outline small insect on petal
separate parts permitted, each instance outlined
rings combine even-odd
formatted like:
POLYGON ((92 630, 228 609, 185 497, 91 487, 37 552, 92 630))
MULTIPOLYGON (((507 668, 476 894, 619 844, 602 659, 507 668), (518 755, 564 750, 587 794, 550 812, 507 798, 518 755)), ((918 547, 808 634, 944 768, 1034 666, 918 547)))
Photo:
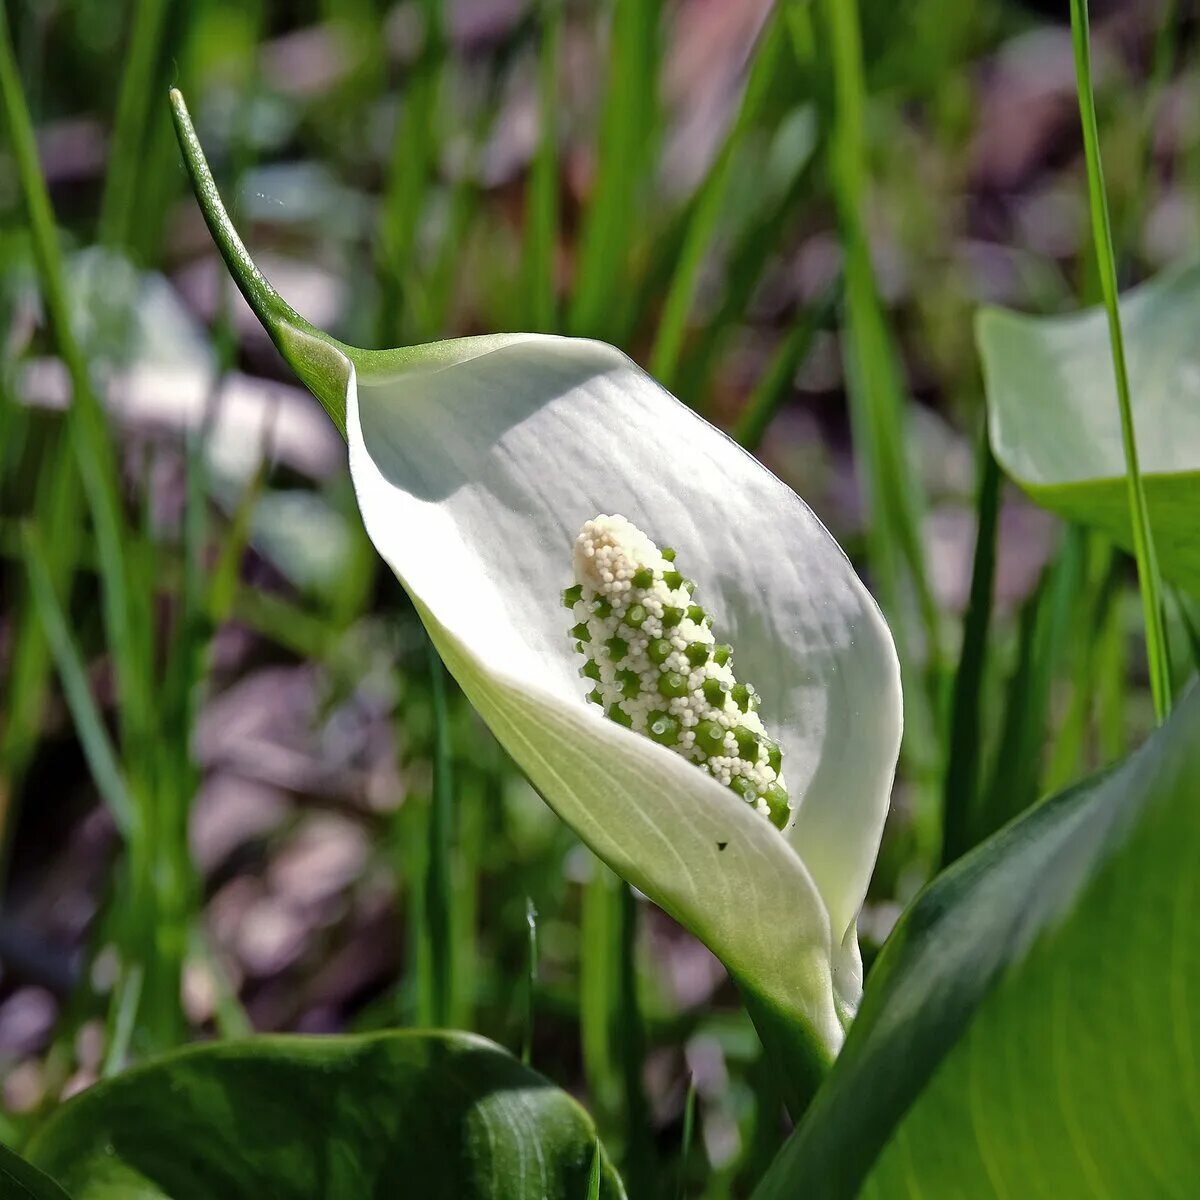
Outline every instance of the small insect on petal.
POLYGON ((564 591, 564 600, 577 616, 586 610, 589 618, 570 630, 587 662, 581 674, 598 685, 587 698, 598 699, 610 719, 676 751, 721 782, 779 828, 786 826, 791 811, 781 771, 782 755, 757 716, 758 696, 751 685, 739 683, 733 673, 731 646, 716 643, 711 616, 690 598, 695 585, 674 567, 675 551, 659 549, 646 534, 622 516, 598 516, 584 525, 573 548, 576 583, 564 591))

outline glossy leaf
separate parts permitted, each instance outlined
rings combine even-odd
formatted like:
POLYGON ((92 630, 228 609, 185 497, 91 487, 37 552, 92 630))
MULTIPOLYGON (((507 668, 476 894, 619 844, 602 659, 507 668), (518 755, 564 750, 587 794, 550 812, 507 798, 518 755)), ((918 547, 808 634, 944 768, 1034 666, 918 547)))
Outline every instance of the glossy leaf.
MULTIPOLYGON (((394 1032, 361 1037, 269 1037, 187 1048, 94 1086, 60 1108, 30 1142, 29 1158, 81 1200, 349 1200, 412 1195, 427 1200, 573 1200, 586 1194, 597 1137, 590 1118, 570 1097, 487 1040, 463 1033, 394 1032)), ((625 1196, 619 1181, 605 1160, 601 1195, 615 1200, 625 1196)))
POLYGON ((0 1144, 0 1196, 7 1200, 69 1200, 67 1195, 58 1184, 4 1145, 0 1144))
MULTIPOLYGON (((1120 422, 1104 309, 1096 308, 1068 316, 1032 317, 997 309, 980 312, 977 330, 987 389, 992 444, 1002 466, 1038 503, 1070 519, 1104 530, 1126 549, 1132 547, 1120 422)), ((1200 594, 1200 540, 1195 536, 1200 513, 1200 341, 1194 332, 1200 316, 1200 265, 1165 274, 1127 293, 1121 300, 1134 425, 1155 545, 1163 576, 1200 594)))
POLYGON ((1200 689, 1193 688, 1164 727, 1122 765, 1038 806, 976 849, 932 884, 903 918, 877 963, 843 1052, 808 1115, 757 1192, 756 1200, 790 1197, 997 1196, 1067 1200, 1077 1197, 1188 1196, 1200 1172, 1200 892, 1195 865, 1200 852, 1200 689))

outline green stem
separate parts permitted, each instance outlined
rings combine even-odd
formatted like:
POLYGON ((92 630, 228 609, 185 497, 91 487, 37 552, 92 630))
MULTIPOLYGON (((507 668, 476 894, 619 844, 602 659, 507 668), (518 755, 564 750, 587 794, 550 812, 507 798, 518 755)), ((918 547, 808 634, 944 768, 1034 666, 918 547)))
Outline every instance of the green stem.
POLYGON ((1129 506, 1142 602, 1151 688, 1157 718, 1160 725, 1171 710, 1169 657, 1163 615, 1161 581, 1138 458, 1119 305, 1114 250, 1101 159, 1091 73, 1088 9, 1086 0, 1071 0, 1070 8, 1078 95, 1088 176, 1089 199, 1098 269, 1107 314, 1125 458, 1129 506))
POLYGON ((240 291, 290 366, 322 404, 341 434, 346 435, 346 399, 352 371, 348 348, 304 319, 281 298, 253 261, 227 214, 180 90, 171 89, 170 101, 177 137, 196 198, 210 232, 240 291))
POLYGON ((431 641, 428 652, 432 689, 432 706, 434 725, 434 752, 432 801, 428 829, 428 851, 424 909, 429 953, 431 1015, 434 1026, 446 1028, 451 1026, 454 998, 451 845, 452 798, 450 735, 446 695, 446 670, 431 641))
POLYGON ((948 759, 943 788, 943 834, 941 865, 946 867, 972 846, 972 817, 977 798, 981 739, 980 719, 996 559, 996 544, 1001 478, 999 467, 991 448, 985 420, 981 431, 978 455, 977 530, 968 605, 964 621, 959 663, 954 681, 950 720, 948 759))

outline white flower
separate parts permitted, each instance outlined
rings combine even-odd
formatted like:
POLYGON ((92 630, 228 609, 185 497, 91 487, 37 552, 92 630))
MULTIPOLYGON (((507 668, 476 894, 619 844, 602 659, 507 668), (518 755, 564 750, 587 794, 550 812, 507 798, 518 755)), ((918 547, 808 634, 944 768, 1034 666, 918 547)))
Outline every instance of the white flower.
POLYGON ((841 550, 801 499, 750 455, 671 396, 617 349, 594 341, 522 334, 468 338, 395 351, 371 352, 345 347, 305 323, 278 298, 254 267, 224 214, 178 98, 175 119, 207 220, 239 284, 290 363, 337 420, 344 413, 351 473, 367 532, 412 598, 436 646, 468 697, 547 802, 605 862, 699 936, 730 969, 755 1013, 781 1019, 826 1058, 836 1052, 862 987, 855 924, 871 874, 888 805, 901 730, 900 676, 889 628, 841 550), (760 714, 785 762, 792 818, 782 833, 722 783, 673 749, 606 717, 581 688, 579 654, 564 625, 563 588, 569 586, 579 530, 603 513, 619 513, 660 546, 673 546, 726 640, 736 647, 738 679, 758 686, 760 714))

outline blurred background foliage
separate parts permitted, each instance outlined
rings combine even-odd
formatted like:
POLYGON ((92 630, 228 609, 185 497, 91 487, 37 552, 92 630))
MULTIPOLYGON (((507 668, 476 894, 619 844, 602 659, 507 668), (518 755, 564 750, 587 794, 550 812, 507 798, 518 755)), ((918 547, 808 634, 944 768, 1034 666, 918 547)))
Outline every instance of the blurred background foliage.
MULTIPOLYGON (((973 315, 985 301, 1047 314, 1098 302, 1066 3, 920 0, 402 0, 5 0, 7 22, 65 255, 65 333, 42 298, 11 140, 0 145, 0 1139, 15 1143, 57 1099, 146 1055, 189 1039, 262 1030, 336 1031, 418 1024, 473 1028, 509 1046, 589 1104, 635 1195, 744 1195, 787 1132, 768 1066, 719 964, 599 866, 531 792, 432 657, 414 613, 362 534, 337 434, 287 371, 221 268, 187 187, 167 112, 166 88, 183 87, 233 216, 264 271, 301 314, 355 345, 391 346, 498 329, 566 332, 612 340, 803 494, 867 578, 894 628, 906 675, 906 738, 891 818, 861 930, 867 959, 930 874, 1048 791, 1118 757, 1153 725, 1132 565, 1099 535, 1060 525, 1002 482, 986 445, 973 315), (108 420, 82 433, 63 412, 83 387, 101 397, 108 420)), ((1180 0, 1093 4, 1098 107, 1122 284, 1193 255, 1200 240, 1200 78, 1193 9, 1180 0)), ((1186 609, 1170 607, 1173 646, 1196 645, 1186 609)))

